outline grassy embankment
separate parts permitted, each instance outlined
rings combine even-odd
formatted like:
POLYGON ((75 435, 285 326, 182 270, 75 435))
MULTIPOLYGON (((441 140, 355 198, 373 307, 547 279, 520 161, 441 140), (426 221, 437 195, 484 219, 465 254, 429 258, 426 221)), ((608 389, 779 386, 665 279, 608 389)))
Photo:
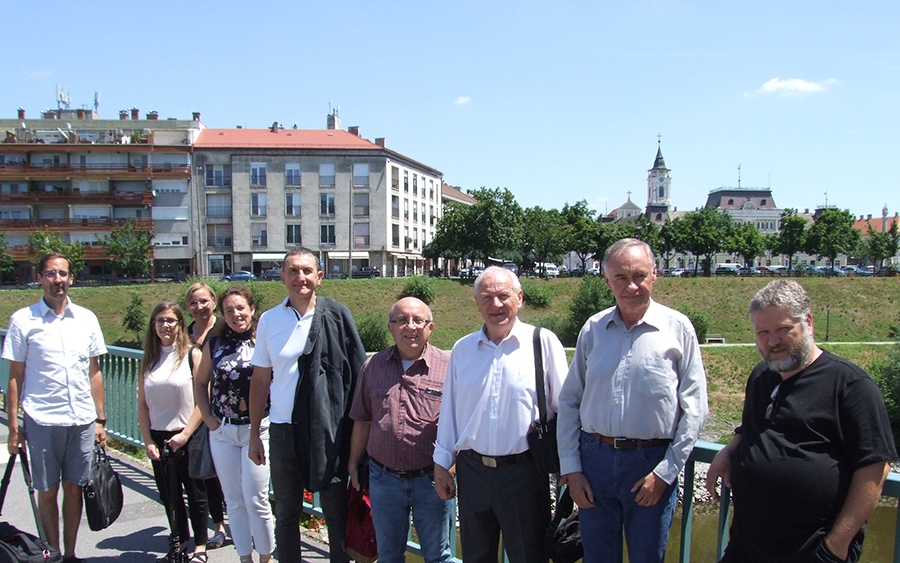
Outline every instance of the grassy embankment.
MULTIPOLYGON (((810 291, 813 302, 817 341, 821 344, 825 341, 827 305, 831 305, 827 328, 830 342, 856 342, 887 341, 890 324, 900 323, 900 278, 806 278, 799 281, 810 291)), ((753 343, 753 335, 746 311, 751 296, 769 280, 764 278, 660 278, 654 288, 654 298, 669 306, 685 304, 707 312, 711 318, 710 334, 722 334, 728 343, 753 343)), ((759 358, 754 347, 711 347, 702 349, 708 376, 710 407, 714 417, 707 426, 713 433, 726 432, 739 417, 745 379, 759 358)), ((180 283, 121 287, 77 288, 70 290, 74 301, 96 312, 108 343, 126 343, 134 339, 122 326, 122 318, 134 292, 142 297, 148 314, 154 304, 162 299, 180 300, 184 288, 180 283)), ((436 322, 432 343, 448 350, 458 338, 478 328, 482 322, 472 300, 472 283, 435 279, 437 297, 432 305, 436 322)), ((345 303, 357 318, 372 312, 385 313, 403 286, 404 279, 378 279, 374 280, 326 280, 318 292, 345 303)), ((522 308, 521 315, 524 321, 539 324, 548 317, 567 315, 568 305, 580 282, 578 278, 544 281, 556 292, 550 307, 544 309, 522 308)), ((889 347, 862 345, 827 345, 829 349, 867 368, 873 361, 883 357, 889 347)), ((9 315, 17 309, 32 303, 41 295, 39 290, 0 291, 0 325, 6 326, 9 315)), ((254 282, 265 307, 272 307, 287 294, 280 282, 254 282)))

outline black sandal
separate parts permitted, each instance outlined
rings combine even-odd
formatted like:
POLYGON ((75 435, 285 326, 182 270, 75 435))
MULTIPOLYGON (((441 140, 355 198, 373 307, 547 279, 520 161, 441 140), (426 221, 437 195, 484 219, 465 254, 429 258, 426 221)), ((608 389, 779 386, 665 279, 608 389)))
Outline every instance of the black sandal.
POLYGON ((191 555, 189 559, 189 563, 207 563, 208 559, 208 553, 205 551, 201 552, 196 552, 191 555))

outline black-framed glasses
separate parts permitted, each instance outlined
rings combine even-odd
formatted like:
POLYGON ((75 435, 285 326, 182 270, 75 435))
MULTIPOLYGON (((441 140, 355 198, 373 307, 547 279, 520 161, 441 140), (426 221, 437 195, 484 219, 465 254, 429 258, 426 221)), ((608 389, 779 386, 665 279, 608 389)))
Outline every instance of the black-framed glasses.
POLYGON ((770 396, 770 402, 766 410, 765 417, 768 422, 772 422, 774 418, 777 409, 778 395, 781 384, 780 382, 773 390, 770 396))
POLYGON ((402 327, 404 327, 410 324, 415 328, 423 328, 430 320, 421 318, 415 318, 399 317, 388 321, 392 324, 402 327))

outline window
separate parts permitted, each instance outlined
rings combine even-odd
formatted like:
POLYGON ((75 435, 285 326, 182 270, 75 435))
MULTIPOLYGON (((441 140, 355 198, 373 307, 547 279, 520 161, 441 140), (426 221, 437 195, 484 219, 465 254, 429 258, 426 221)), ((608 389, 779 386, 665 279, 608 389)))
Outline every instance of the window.
POLYGON ((207 208, 206 213, 208 217, 231 217, 232 213, 232 208, 230 195, 207 195, 207 208))
POLYGON ((419 238, 418 234, 419 232, 418 228, 413 228, 413 246, 414 248, 418 248, 419 244, 419 238))
POLYGON ((763 206, 767 205, 767 199, 762 199, 761 201, 761 205, 763 206))
POLYGON ((413 202, 412 204, 413 216, 413 220, 414 222, 418 222, 418 206, 416 202, 413 202))
POLYGON ((409 200, 404 198, 403 202, 404 220, 408 220, 409 218, 409 200))
POLYGON ((181 207, 169 207, 153 206, 151 210, 151 215, 154 220, 168 220, 187 221, 189 218, 189 211, 187 206, 181 207))
POLYGON ((301 217, 301 198, 299 193, 287 193, 285 196, 285 216, 290 217, 301 217))
POLYGON ((266 186, 266 163, 251 163, 250 178, 250 186, 261 187, 266 186))
POLYGON ((392 246, 396 248, 400 247, 400 234, 399 225, 395 224, 392 224, 392 246))
POLYGON ((319 187, 335 187, 335 169, 334 164, 320 164, 319 169, 319 187))
POLYGON ((325 245, 335 245, 335 224, 320 224, 320 244, 325 245))
POLYGON ((357 223, 353 225, 354 239, 354 246, 360 247, 361 246, 368 246, 370 243, 370 232, 368 223, 357 223))
POLYGON ((232 246, 232 225, 211 224, 207 226, 207 243, 211 246, 232 246))
POLYGON ((267 225, 264 223, 251 223, 251 246, 267 246, 267 225))
POLYGON ((404 192, 409 192, 409 173, 408 171, 404 171, 404 192))
POLYGON ((392 170, 391 185, 393 190, 399 191, 399 168, 393 165, 392 170))
POLYGON ((429 205, 429 209, 430 225, 434 227, 436 219, 434 211, 434 207, 433 205, 429 205))
POLYGON ((320 196, 320 215, 324 216, 335 217, 335 193, 321 193, 320 196))
POLYGON ((301 230, 301 224, 285 224, 286 232, 286 244, 293 245, 302 245, 301 230))
POLYGON ((369 193, 357 193, 353 195, 353 212, 354 216, 369 217, 369 193))
POLYGON ((400 215, 400 211, 399 196, 392 196, 391 208, 392 218, 395 219, 399 219, 400 215))
POLYGON ((417 174, 413 174, 413 195, 416 196, 418 195, 418 178, 417 174))
POLYGON ((353 187, 369 187, 369 164, 353 164, 353 187))
POLYGON ((300 173, 300 165, 296 163, 292 164, 287 164, 285 169, 285 173, 284 186, 301 186, 300 173))
POLYGON ((209 255, 209 273, 212 275, 221 274, 225 274, 224 257, 221 255, 209 255))
POLYGON ((432 200, 434 199, 434 180, 429 179, 429 199, 432 200))
POLYGON ((266 193, 253 193, 251 196, 250 215, 255 216, 264 217, 267 215, 266 200, 266 193))
POLYGON ((421 203, 421 211, 422 223, 426 223, 427 221, 426 211, 426 207, 425 203, 421 203))
POLYGON ((408 226, 404 226, 404 247, 409 247, 411 242, 410 234, 408 226))

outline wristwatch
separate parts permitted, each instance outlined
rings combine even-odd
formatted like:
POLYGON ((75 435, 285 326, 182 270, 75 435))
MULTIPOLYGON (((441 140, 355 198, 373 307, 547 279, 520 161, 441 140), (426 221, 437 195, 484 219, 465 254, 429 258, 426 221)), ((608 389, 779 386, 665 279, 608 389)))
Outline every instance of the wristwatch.
POLYGON ((97 418, 95 421, 95 423, 100 424, 100 425, 105 427, 106 423, 107 423, 107 419, 103 418, 97 418))

